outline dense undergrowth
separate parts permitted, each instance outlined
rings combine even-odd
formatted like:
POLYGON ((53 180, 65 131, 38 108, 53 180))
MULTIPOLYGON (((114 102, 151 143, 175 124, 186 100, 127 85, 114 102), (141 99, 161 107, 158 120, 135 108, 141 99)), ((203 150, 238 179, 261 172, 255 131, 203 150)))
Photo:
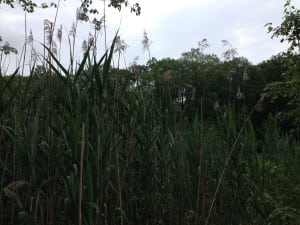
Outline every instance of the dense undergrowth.
POLYGON ((231 224, 300 224, 300 143, 290 135, 281 133, 276 119, 271 116, 265 120, 258 135, 252 124, 253 109, 246 110, 233 104, 215 110, 209 120, 205 115, 212 110, 205 107, 207 99, 201 98, 196 111, 191 111, 193 96, 188 97, 184 108, 174 99, 170 85, 167 81, 160 83, 160 90, 159 94, 153 89, 138 85, 134 87, 114 78, 110 68, 113 47, 98 63, 89 64, 86 56, 78 68, 76 74, 71 74, 60 65, 56 66, 49 64, 51 70, 37 76, 33 71, 29 77, 21 77, 16 74, 9 77, 0 77, 1 112, 0 117, 0 189, 0 224, 125 224, 222 224, 226 225, 231 224))

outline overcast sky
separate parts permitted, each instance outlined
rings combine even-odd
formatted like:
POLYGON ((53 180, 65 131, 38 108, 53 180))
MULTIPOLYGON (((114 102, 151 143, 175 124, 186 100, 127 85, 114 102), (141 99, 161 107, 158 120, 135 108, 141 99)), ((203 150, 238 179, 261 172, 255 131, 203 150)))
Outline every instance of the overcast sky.
MULTIPOLYGON (((205 53, 216 53, 220 58, 224 49, 221 40, 228 40, 238 51, 239 55, 245 57, 255 65, 286 49, 286 45, 281 43, 276 39, 272 40, 264 24, 271 22, 275 25, 279 25, 283 16, 283 0, 176 0, 131 0, 130 3, 139 2, 142 9, 140 16, 136 16, 124 8, 121 13, 114 9, 107 9, 107 39, 109 43, 120 25, 119 33, 129 46, 125 54, 127 63, 132 63, 135 57, 139 57, 138 63, 144 64, 148 58, 147 53, 142 51, 142 40, 145 29, 151 42, 151 56, 161 59, 166 57, 177 58, 184 52, 196 47, 198 42, 206 38, 210 46, 205 53)), ((24 42, 24 12, 19 8, 12 9, 1 3, 0 14, 0 36, 12 46, 16 47, 20 53, 24 42)), ((80 5, 80 0, 67 0, 61 2, 56 25, 57 29, 62 24, 64 29, 63 34, 62 61, 67 64, 68 54, 68 42, 67 35, 76 17, 76 10, 80 5)), ((33 46, 41 51, 39 42, 43 42, 43 19, 54 20, 55 14, 55 9, 37 10, 32 14, 27 14, 27 28, 32 30, 35 42, 33 46)), ((76 59, 82 56, 81 47, 82 40, 87 37, 90 30, 89 23, 80 23, 78 27, 77 48, 76 59)), ((103 53, 104 34, 102 32, 99 39, 100 44, 98 50, 103 53)), ((101 15, 103 2, 99 0, 95 0, 99 6, 99 10, 101 15)), ((294 0, 293 4, 299 8, 300 2, 294 0)), ((11 62, 15 61, 11 57, 11 62)))

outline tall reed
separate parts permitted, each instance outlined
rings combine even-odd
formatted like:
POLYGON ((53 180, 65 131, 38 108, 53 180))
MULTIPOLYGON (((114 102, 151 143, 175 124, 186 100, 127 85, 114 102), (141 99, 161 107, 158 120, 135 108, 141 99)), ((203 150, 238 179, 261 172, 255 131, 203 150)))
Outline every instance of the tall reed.
POLYGON ((115 42, 98 62, 91 60, 88 50, 74 74, 64 67, 46 45, 45 48, 51 57, 47 62, 52 71, 37 77, 32 70, 30 77, 19 77, 16 72, 12 77, 0 77, 1 99, 0 130, 1 149, 0 154, 1 182, 0 221, 4 224, 175 224, 229 224, 299 224, 300 218, 299 202, 296 197, 300 194, 298 174, 300 169, 299 143, 279 133, 276 123, 271 119, 266 124, 264 135, 259 138, 244 113, 236 113, 234 109, 227 108, 227 117, 221 114, 209 123, 197 114, 190 120, 186 117, 180 105, 173 101, 168 83, 162 84, 160 95, 140 85, 134 88, 121 82, 118 76, 111 73, 111 63, 115 42), (47 85, 47 76, 51 76, 52 86, 47 85))

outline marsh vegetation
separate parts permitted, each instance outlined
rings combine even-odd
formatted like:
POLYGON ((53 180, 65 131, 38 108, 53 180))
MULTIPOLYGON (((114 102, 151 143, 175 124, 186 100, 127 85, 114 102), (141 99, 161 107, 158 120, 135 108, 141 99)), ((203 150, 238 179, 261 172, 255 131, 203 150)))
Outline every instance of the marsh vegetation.
MULTIPOLYGON (((246 59, 236 55, 236 50, 226 41, 222 41, 227 48, 223 60, 212 54, 206 54, 202 51, 208 44, 206 39, 202 40, 197 47, 185 53, 178 59, 167 59, 157 60, 151 57, 149 41, 144 46, 149 55, 149 62, 145 65, 132 64, 129 68, 112 67, 112 60, 119 62, 122 51, 127 47, 117 34, 107 51, 98 60, 95 56, 93 41, 86 42, 83 58, 79 63, 72 60, 73 45, 70 40, 70 66, 66 67, 60 63, 59 54, 53 53, 53 42, 44 43, 45 51, 42 64, 33 63, 28 77, 20 75, 23 68, 17 68, 13 74, 5 74, 0 69, 0 224, 91 224, 120 225, 131 224, 163 224, 198 225, 282 224, 296 225, 300 223, 300 207, 299 83, 299 53, 280 54, 254 66, 246 59)), ((1 45, 1 59, 13 50, 1 45)), ((299 16, 299 11, 295 9, 295 13, 299 16)))

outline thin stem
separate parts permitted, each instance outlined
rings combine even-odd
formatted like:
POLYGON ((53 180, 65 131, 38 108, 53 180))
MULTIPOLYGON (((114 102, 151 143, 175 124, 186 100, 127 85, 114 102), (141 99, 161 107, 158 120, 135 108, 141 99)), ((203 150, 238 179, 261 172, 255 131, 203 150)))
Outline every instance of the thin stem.
POLYGON ((26 56, 26 52, 27 48, 26 47, 27 31, 27 15, 25 10, 24 14, 25 18, 24 30, 25 28, 25 36, 24 51, 23 61, 22 70, 22 75, 24 75, 24 71, 26 56))
POLYGON ((104 18, 103 23, 104 27, 104 31, 105 45, 105 52, 107 49, 107 38, 106 23, 106 0, 103 0, 103 4, 104 2, 103 6, 104 18))
MULTIPOLYGON (((205 177, 204 150, 204 146, 203 137, 204 131, 203 104, 203 98, 201 98, 201 136, 200 143, 201 141, 200 148, 199 167, 198 187, 197 200, 197 216, 196 225, 199 224, 200 220, 199 222, 199 215, 202 214, 202 216, 201 218, 204 218, 204 202, 205 182, 205 177)), ((201 219, 201 223, 200 224, 203 224, 203 219, 201 219)))
POLYGON ((120 213, 121 225, 123 225, 123 213, 122 198, 121 182, 120 174, 120 170, 119 159, 118 149, 116 149, 116 157, 117 165, 118 181, 119 197, 119 201, 120 213))
POLYGON ((224 167, 218 181, 218 184, 215 192, 213 198, 211 205, 209 209, 207 218, 205 224, 206 225, 208 225, 209 220, 211 215, 212 209, 214 205, 216 198, 216 197, 218 193, 225 174, 225 172, 235 148, 238 143, 239 138, 240 138, 242 133, 245 128, 246 124, 249 120, 251 116, 254 111, 254 108, 253 108, 246 119, 237 136, 231 150, 226 159, 224 167))
POLYGON ((83 159, 84 155, 85 141, 85 123, 83 123, 82 128, 82 143, 81 147, 80 164, 80 174, 79 191, 79 198, 78 215, 78 225, 82 225, 82 199, 83 181, 83 159))

